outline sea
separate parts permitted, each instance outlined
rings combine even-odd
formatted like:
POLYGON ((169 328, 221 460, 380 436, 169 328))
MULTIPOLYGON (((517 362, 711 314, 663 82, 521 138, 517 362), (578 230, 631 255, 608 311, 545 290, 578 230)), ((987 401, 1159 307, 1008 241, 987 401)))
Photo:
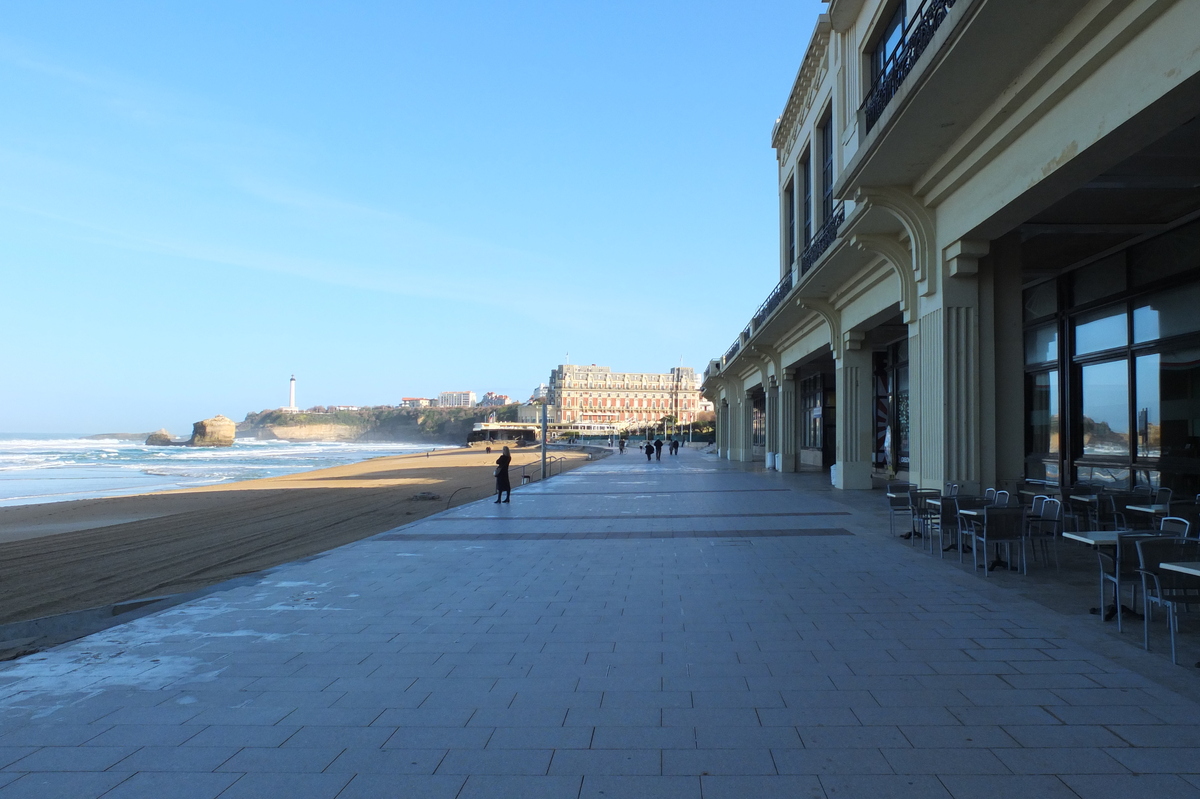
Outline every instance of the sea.
POLYGON ((356 462, 371 458, 437 449, 429 444, 385 442, 294 442, 239 439, 229 448, 148 447, 139 442, 71 436, 0 433, 0 507, 4 506, 108 497, 225 483, 297 473, 356 462))

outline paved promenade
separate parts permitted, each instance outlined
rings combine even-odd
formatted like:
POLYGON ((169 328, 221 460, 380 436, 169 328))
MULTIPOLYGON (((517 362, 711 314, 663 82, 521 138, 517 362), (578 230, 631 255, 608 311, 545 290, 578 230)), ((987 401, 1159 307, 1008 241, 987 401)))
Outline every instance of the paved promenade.
POLYGON ((472 504, 275 571, 247 583, 0 667, 0 798, 236 797, 474 799, 797 798, 1200 797, 1200 728, 1194 671, 1137 650, 1137 623, 1117 642, 1085 608, 1060 612, 1019 596, 1007 574, 986 580, 889 538, 881 492, 838 495, 819 477, 752 472, 692 451, 651 464, 634 451, 514 492, 511 505, 472 504))

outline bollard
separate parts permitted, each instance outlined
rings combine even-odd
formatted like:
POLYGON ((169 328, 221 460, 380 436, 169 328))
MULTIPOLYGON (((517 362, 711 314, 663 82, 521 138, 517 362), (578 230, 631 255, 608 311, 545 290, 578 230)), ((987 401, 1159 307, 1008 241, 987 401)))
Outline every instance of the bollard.
POLYGON ((529 484, 531 481, 531 476, 525 473, 522 477, 522 484, 529 484))

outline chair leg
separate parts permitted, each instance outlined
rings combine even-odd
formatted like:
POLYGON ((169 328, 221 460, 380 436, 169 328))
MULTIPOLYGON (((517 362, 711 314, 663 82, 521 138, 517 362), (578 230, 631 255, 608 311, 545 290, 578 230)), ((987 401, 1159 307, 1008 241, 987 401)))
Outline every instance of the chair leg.
POLYGON ((1168 623, 1170 636, 1171 656, 1173 665, 1177 665, 1176 640, 1176 633, 1177 615, 1176 606, 1174 602, 1167 603, 1168 623))
MULTIPOLYGON (((1122 602, 1120 594, 1120 587, 1121 585, 1118 571, 1114 585, 1114 593, 1116 609, 1116 616, 1118 633, 1122 633, 1122 602)), ((1101 607, 1101 613, 1103 614, 1105 608, 1101 607)))

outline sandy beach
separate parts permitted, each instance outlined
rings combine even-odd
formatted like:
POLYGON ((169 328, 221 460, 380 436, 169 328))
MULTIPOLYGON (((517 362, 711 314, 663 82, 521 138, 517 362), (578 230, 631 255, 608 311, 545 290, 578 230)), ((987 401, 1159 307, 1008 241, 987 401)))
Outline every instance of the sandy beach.
MULTIPOLYGON (((138 599, 196 590, 232 578, 303 558, 395 527, 493 493, 493 469, 498 450, 488 454, 478 448, 378 458, 338 467, 272 478, 142 495, 0 508, 0 623, 10 623, 138 599), (413 499, 421 491, 439 495, 439 500, 413 499)), ((538 462, 538 450, 513 450, 513 486, 520 484, 519 466, 538 462)), ((558 452, 568 470, 587 460, 586 453, 558 452)))

